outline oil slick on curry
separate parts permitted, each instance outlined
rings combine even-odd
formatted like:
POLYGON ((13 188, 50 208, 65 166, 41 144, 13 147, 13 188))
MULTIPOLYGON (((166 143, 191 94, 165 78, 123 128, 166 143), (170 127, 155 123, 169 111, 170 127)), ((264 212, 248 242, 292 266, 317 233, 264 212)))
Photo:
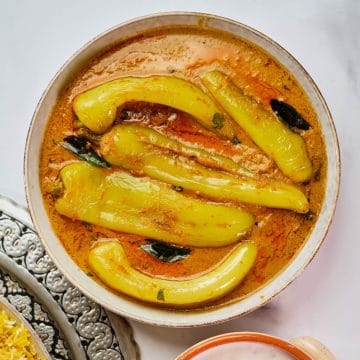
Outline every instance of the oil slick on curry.
POLYGON ((153 31, 119 44, 95 59, 81 71, 61 94, 49 120, 42 148, 40 173, 44 200, 52 226, 71 257, 89 276, 123 296, 171 308, 199 308, 217 306, 236 301, 262 286, 284 268, 307 239, 322 205, 326 180, 326 156, 320 127, 306 95, 292 76, 270 56, 255 46, 224 33, 182 28, 153 31))

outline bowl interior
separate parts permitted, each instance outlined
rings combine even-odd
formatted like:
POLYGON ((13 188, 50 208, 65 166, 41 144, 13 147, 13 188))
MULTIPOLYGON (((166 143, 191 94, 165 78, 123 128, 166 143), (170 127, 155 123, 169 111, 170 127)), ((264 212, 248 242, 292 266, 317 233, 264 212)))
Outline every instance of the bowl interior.
POLYGON ((338 194, 340 171, 340 164, 337 137, 332 119, 324 100, 311 78, 298 62, 284 49, 266 36, 242 24, 216 16, 192 13, 166 13, 137 19, 113 28, 89 42, 65 63, 46 89, 35 111, 28 134, 24 163, 26 193, 32 219, 35 227, 47 251, 56 265, 72 283, 90 298, 116 313, 143 322, 165 326, 197 326, 224 321, 247 313, 266 303, 294 280, 314 256, 325 237, 332 218, 338 194), (192 25, 229 32, 256 44, 272 55, 292 73, 306 92, 316 112, 322 128, 328 158, 327 187, 323 207, 317 222, 305 244, 291 263, 269 283, 241 301, 213 310, 188 312, 159 309, 130 301, 126 298, 116 295, 102 287, 84 273, 70 258, 55 234, 50 224, 43 204, 39 181, 39 155, 47 121, 59 94, 73 76, 92 58, 120 40, 126 39, 150 29, 170 25, 192 25))
POLYGON ((197 359, 202 360, 219 358, 226 355, 226 358, 235 359, 248 356, 252 357, 250 353, 253 351, 263 350, 272 352, 273 353, 268 353, 266 358, 275 358, 288 359, 291 354, 292 360, 294 355, 299 360, 312 360, 309 356, 300 349, 294 346, 288 342, 279 338, 269 335, 261 333, 249 332, 234 332, 215 336, 197 343, 178 356, 176 360, 186 360, 197 359))

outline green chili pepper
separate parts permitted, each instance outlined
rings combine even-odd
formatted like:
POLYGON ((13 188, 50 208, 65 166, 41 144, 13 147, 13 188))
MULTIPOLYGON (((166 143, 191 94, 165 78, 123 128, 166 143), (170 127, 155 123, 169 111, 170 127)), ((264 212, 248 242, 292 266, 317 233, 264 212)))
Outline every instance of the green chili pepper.
POLYGON ((211 130, 215 130, 220 134, 230 139, 235 135, 230 121, 221 115, 221 111, 213 100, 198 87, 190 82, 173 76, 151 76, 142 78, 130 77, 126 77, 118 79, 105 83, 76 96, 73 103, 73 109, 79 120, 87 127, 96 133, 103 133, 109 129, 115 119, 117 108, 123 104, 130 101, 143 101, 165 105, 189 113, 205 127, 211 130))
POLYGON ((149 238, 190 246, 213 247, 226 245, 237 241, 247 235, 250 231, 254 222, 253 216, 239 208, 216 204, 189 197, 173 190, 166 184, 146 178, 136 177, 122 171, 113 171, 93 166, 84 162, 79 162, 65 166, 60 173, 64 188, 63 195, 55 201, 55 209, 61 214, 71 218, 123 232, 137 234, 149 238))
POLYGON ((91 268, 102 281, 111 288, 115 290, 144 301, 161 304, 165 304, 178 307, 196 305, 216 299, 224 295, 229 292, 240 283, 252 267, 256 258, 257 252, 256 246, 252 243, 242 243, 236 246, 235 248, 225 260, 214 269, 202 275, 188 280, 162 279, 148 276, 132 268, 127 259, 120 243, 112 241, 98 243, 90 252, 89 257, 89 263, 91 268))
POLYGON ((245 95, 232 81, 229 77, 218 71, 210 71, 201 75, 202 81, 220 104, 228 113, 248 134, 251 138, 267 155, 273 159, 284 174, 296 182, 303 182, 309 179, 312 173, 312 165, 308 155, 306 145, 301 136, 293 132, 285 125, 270 111, 250 97, 245 95))
MULTIPOLYGON (((237 176, 202 165, 197 162, 165 150, 177 151, 186 155, 190 155, 200 150, 183 146, 174 140, 169 139, 153 130, 135 125, 117 125, 101 139, 100 150, 105 159, 111 164, 120 166, 127 169, 141 171, 153 178, 180 186, 184 189, 198 192, 217 200, 228 200, 238 202, 243 202, 270 207, 290 209, 299 212, 307 212, 309 207, 307 198, 297 187, 288 183, 267 178, 257 178, 253 176, 243 176, 249 173, 231 160, 226 157, 213 159, 218 167, 233 170, 236 166, 242 176, 237 176)), ((206 152, 203 149, 199 156, 211 158, 210 154, 205 156, 206 152)))

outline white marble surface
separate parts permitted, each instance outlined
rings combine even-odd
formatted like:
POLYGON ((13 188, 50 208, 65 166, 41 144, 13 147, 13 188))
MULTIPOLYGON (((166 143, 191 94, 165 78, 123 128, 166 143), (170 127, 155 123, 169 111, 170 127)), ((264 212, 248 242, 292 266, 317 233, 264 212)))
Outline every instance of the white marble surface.
POLYGON ((187 347, 204 338, 228 331, 257 331, 269 333, 286 339, 301 335, 310 335, 324 342, 336 355, 337 359, 355 360, 360 358, 360 313, 359 309, 360 287, 359 274, 360 242, 358 236, 360 162, 356 160, 360 149, 360 0, 304 0, 300 1, 214 0, 178 1, 142 0, 82 1, 64 0, 56 2, 43 0, 30 1, 20 0, 11 1, 1 0, 0 5, 0 38, 1 42, 0 71, 0 164, 1 168, 0 193, 22 204, 26 204, 23 181, 23 153, 27 130, 34 109, 47 84, 59 68, 79 47, 99 33, 123 21, 139 16, 157 12, 178 10, 206 12, 232 18, 251 26, 271 37, 292 53, 306 68, 320 88, 331 110, 338 133, 342 158, 342 185, 337 209, 332 226, 324 243, 314 260, 296 281, 267 306, 243 318, 215 326, 190 329, 164 329, 132 322, 136 339, 140 347, 143 360, 172 359, 187 347))

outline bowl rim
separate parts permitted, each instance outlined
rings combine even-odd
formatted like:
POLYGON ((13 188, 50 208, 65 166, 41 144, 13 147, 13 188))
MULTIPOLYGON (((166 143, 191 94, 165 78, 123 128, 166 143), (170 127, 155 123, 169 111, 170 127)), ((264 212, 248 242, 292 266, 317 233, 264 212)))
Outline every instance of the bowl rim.
POLYGON ((271 345, 279 349, 283 350, 288 354, 295 356, 299 360, 312 360, 310 356, 303 351, 303 350, 287 341, 275 336, 263 333, 255 332, 232 332, 218 335, 208 338, 197 343, 187 349, 174 360, 191 360, 195 356, 199 355, 208 350, 225 344, 241 342, 251 342, 271 345))
MULTIPOLYGON (((31 217, 35 228, 47 252, 57 266, 74 286, 78 288, 87 296, 113 312, 140 322, 163 326, 176 327, 194 327, 224 322, 244 315, 262 306, 270 301, 294 281, 307 266, 315 256, 326 236, 333 218, 339 193, 341 169, 339 145, 335 127, 331 114, 323 97, 314 81, 300 63, 286 50, 280 45, 269 37, 247 25, 231 19, 215 15, 196 12, 162 12, 135 18, 112 27, 90 40, 71 56, 58 71, 50 82, 40 98, 32 118, 27 135, 24 157, 24 172, 26 197, 31 217), (268 283, 237 302, 214 309, 208 309, 204 311, 181 311, 156 308, 146 304, 138 304, 120 295, 116 296, 96 283, 79 269, 72 259, 63 264, 65 250, 57 239, 47 220, 40 220, 46 215, 39 191, 38 179, 32 168, 39 161, 32 159, 35 150, 40 144, 34 145, 41 136, 41 130, 37 125, 43 115, 50 115, 44 110, 47 97, 56 96, 56 86, 63 86, 79 69, 86 62, 111 45, 115 45, 119 38, 114 35, 129 28, 134 30, 145 26, 139 33, 169 25, 174 26, 200 24, 206 28, 213 28, 229 32, 236 29, 250 37, 245 39, 264 49, 262 43, 271 47, 264 50, 270 53, 278 61, 288 68, 283 62, 291 64, 297 72, 301 73, 303 83, 301 87, 307 86, 315 100, 318 107, 322 109, 323 115, 327 122, 321 125, 326 126, 331 138, 330 145, 334 162, 331 167, 332 177, 329 177, 330 166, 328 166, 328 182, 331 181, 332 191, 328 198, 328 191, 325 195, 323 207, 321 211, 322 223, 317 241, 309 243, 316 226, 296 256, 268 283), (280 60, 270 51, 278 51, 284 58, 280 60), (162 23, 162 25, 147 27, 154 22, 162 23), (180 23, 186 18, 190 23, 180 23), (106 45, 99 45, 103 41, 107 41, 106 45), (274 286, 276 278, 278 285, 274 286), (174 19, 178 21, 173 24, 174 19)), ((234 36, 242 37, 238 33, 234 36)), ((301 79, 294 75, 298 81, 301 79)), ((48 119, 42 121, 46 124, 48 119)))

